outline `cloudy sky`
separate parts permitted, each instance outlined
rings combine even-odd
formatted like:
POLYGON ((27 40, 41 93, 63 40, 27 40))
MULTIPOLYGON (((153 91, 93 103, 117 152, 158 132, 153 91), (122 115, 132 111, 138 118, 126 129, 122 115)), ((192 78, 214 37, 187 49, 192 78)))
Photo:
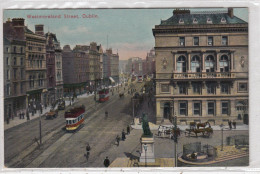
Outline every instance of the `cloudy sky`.
MULTIPOLYGON (((156 25, 160 24, 160 20, 168 19, 172 14, 173 9, 76 9, 78 10, 69 9, 65 10, 4 10, 4 22, 9 18, 25 18, 25 24, 34 32, 34 24, 44 24, 44 28, 45 32, 49 31, 56 34, 59 41, 60 40, 62 46, 69 44, 72 48, 77 44, 82 44, 89 45, 90 42, 94 41, 102 45, 103 49, 107 49, 107 36, 108 38, 108 47, 113 49, 113 53, 118 51, 120 59, 127 59, 130 57, 137 57, 145 58, 146 54, 154 45, 154 38, 152 32, 152 28, 156 25), (28 15, 38 16, 45 15, 61 15, 61 18, 45 19, 36 19, 28 18, 28 15), (78 15, 80 18, 68 19, 70 18, 65 19, 63 15, 78 15), (83 18, 82 14, 91 15, 98 15, 94 18, 83 18)), ((248 22, 248 8, 236 8, 233 13, 238 17, 248 22)), ((191 11, 196 11, 225 10, 227 9, 210 9, 191 9, 191 11)))

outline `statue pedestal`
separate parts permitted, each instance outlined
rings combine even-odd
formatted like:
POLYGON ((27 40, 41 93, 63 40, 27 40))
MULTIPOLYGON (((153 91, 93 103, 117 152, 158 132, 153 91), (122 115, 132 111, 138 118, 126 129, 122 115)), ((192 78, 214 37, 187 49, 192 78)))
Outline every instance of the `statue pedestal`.
POLYGON ((142 149, 140 158, 140 162, 153 163, 155 162, 154 151, 154 138, 152 134, 152 137, 141 137, 141 143, 142 149))

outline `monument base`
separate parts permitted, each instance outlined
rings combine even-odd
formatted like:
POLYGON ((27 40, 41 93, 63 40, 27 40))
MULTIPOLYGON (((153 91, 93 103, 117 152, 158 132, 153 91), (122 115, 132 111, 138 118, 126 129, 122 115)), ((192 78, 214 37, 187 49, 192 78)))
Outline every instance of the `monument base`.
POLYGON ((139 161, 142 163, 153 163, 155 162, 154 149, 154 138, 152 134, 152 137, 141 137, 141 142, 142 148, 141 155, 139 161))

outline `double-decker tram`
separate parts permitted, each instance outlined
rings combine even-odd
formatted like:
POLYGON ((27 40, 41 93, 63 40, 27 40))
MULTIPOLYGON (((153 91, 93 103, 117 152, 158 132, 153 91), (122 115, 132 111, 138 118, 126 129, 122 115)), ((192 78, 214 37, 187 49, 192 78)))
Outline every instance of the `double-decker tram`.
POLYGON ((99 91, 99 102, 104 102, 108 100, 109 100, 109 89, 107 88, 108 89, 103 89, 99 91))
POLYGON ((65 112, 65 115, 64 115, 66 119, 66 129, 68 132, 72 132, 78 130, 80 126, 81 126, 84 121, 85 106, 83 105, 79 106, 78 106, 71 109, 65 112))

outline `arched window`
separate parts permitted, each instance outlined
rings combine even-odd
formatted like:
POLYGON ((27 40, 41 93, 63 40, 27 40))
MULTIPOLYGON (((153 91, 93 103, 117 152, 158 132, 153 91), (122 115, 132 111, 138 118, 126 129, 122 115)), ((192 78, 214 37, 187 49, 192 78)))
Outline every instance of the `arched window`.
POLYGON ((196 55, 192 57, 191 64, 191 71, 194 72, 200 72, 200 57, 196 55))
POLYGON ((215 61, 213 56, 212 55, 208 55, 210 56, 207 56, 205 62, 205 66, 206 72, 214 72, 215 70, 214 69, 215 65, 215 61))
POLYGON ((229 71, 229 67, 228 56, 226 55, 222 55, 219 62, 220 68, 220 72, 228 72, 229 71))
POLYGON ((184 56, 180 56, 179 58, 178 56, 177 63, 177 72, 186 72, 186 57, 184 56))
POLYGON ((41 86, 41 75, 39 73, 38 78, 38 86, 41 86))

